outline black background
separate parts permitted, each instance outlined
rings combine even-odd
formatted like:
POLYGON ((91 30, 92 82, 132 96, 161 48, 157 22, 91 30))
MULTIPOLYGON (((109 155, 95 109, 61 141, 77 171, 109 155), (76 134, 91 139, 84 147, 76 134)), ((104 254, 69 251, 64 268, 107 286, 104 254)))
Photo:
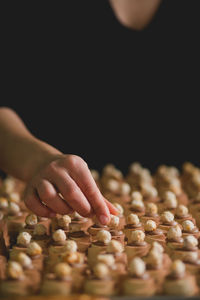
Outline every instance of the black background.
POLYGON ((130 163, 137 160, 153 171, 159 164, 163 163, 180 167, 187 160, 199 165, 199 111, 198 107, 199 97, 199 36, 200 22, 198 4, 199 0, 164 0, 151 24, 143 31, 137 32, 124 27, 116 19, 107 0, 62 1, 44 2, 31 1, 10 3, 2 9, 3 25, 3 35, 1 43, 3 51, 2 60, 5 66, 3 72, 1 105, 5 105, 15 109, 32 133, 66 153, 78 154, 88 162, 89 167, 101 170, 106 163, 113 163, 125 173, 130 163))

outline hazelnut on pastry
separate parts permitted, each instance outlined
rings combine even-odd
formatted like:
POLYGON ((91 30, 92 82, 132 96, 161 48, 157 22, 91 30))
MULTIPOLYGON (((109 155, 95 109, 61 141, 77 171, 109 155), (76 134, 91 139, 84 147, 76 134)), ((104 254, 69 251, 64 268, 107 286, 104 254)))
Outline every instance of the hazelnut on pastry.
POLYGON ((26 217, 25 221, 26 225, 31 226, 35 226, 38 222, 38 217, 34 214, 30 214, 26 217))
POLYGON ((71 222, 71 217, 68 215, 65 215, 61 216, 58 220, 58 226, 61 228, 67 228, 68 226, 71 222))
POLYGON ((20 233, 19 234, 17 237, 17 245, 24 247, 27 247, 28 246, 30 242, 32 237, 28 232, 25 231, 20 233))
POLYGON ((42 249, 38 243, 36 242, 32 242, 28 245, 27 250, 27 254, 31 256, 37 256, 41 254, 42 254, 42 249))
POLYGON ((66 241, 66 236, 65 232, 61 229, 56 230, 53 234, 52 237, 54 241, 60 243, 61 241, 61 243, 66 241))
POLYGON ((24 276, 24 274, 22 266, 17 262, 13 261, 9 261, 7 267, 7 275, 9 279, 13 279, 18 280, 23 278, 24 276))

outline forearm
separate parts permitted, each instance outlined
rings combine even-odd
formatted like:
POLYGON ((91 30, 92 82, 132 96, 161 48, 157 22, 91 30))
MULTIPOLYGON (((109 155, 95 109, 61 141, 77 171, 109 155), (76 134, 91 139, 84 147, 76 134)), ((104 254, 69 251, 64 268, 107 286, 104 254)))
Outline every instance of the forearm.
POLYGON ((32 135, 28 130, 22 121, 15 112, 10 109, 6 108, 0 108, 0 168, 7 173, 16 177, 24 181, 29 181, 41 166, 49 161, 54 157, 61 154, 61 152, 46 143, 41 141, 32 135))
POLYGON ((124 25, 131 28, 136 30, 140 30, 147 26, 152 19, 155 13, 158 8, 161 1, 162 0, 110 0, 110 3, 118 20, 124 25))

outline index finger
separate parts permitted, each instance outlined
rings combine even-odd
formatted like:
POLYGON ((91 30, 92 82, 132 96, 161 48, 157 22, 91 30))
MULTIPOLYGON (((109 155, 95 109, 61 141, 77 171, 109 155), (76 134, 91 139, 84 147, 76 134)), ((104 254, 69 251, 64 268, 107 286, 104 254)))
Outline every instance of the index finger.
POLYGON ((75 168, 70 168, 69 173, 84 194, 91 205, 100 222, 104 225, 109 223, 110 219, 110 212, 113 214, 117 214, 117 211, 111 203, 108 204, 108 201, 104 198, 96 184, 86 163, 82 160, 81 159, 75 168))

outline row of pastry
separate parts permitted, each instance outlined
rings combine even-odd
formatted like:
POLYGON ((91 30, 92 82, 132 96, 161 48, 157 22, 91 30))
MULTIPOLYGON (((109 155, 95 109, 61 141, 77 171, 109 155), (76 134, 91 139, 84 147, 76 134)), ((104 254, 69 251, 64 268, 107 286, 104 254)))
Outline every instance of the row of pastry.
MULTIPOLYGON (((192 196, 185 191, 182 176, 175 169, 164 166, 153 176, 139 165, 135 164, 132 168, 132 173, 125 178, 119 170, 112 166, 106 167, 102 176, 92 171, 93 175, 103 194, 113 203, 119 212, 118 216, 111 216, 111 223, 107 226, 102 226, 97 219, 82 218, 78 213, 61 216, 51 219, 39 218, 31 213, 25 208, 18 192, 12 188, 12 180, 4 182, 0 201, 1 223, 2 233, 0 238, 1 284, 1 294, 53 294, 86 293, 98 295, 140 295, 147 296, 157 294, 194 295, 198 293, 200 267, 199 258, 198 197, 192 196)), ((191 176, 186 176, 185 184, 190 184, 191 176)))

